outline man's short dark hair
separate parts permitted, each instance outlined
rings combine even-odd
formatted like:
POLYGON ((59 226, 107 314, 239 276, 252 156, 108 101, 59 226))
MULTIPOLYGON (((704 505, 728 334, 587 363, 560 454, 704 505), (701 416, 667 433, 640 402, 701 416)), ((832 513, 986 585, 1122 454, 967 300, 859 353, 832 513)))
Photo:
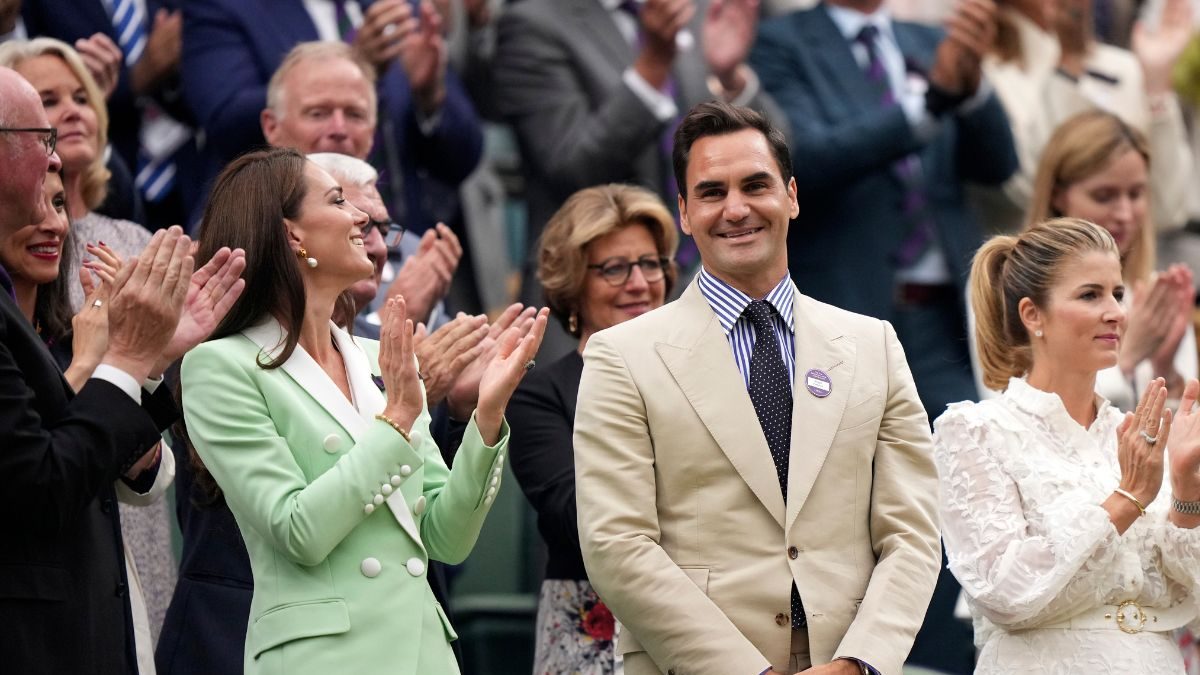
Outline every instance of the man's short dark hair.
POLYGON ((705 137, 729 134, 746 129, 754 129, 764 134, 785 183, 792 177, 792 167, 789 150, 783 133, 775 127, 760 113, 748 107, 735 106, 721 101, 712 101, 699 104, 692 108, 681 122, 674 135, 672 157, 674 173, 680 194, 687 200, 686 172, 692 146, 698 140, 705 137))

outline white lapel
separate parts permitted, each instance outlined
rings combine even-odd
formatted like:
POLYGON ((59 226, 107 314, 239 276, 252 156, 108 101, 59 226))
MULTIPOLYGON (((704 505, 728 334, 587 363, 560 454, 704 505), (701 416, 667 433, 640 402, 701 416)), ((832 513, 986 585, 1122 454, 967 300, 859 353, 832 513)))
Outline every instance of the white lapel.
MULTIPOLYGON (((367 356, 348 334, 331 324, 333 338, 345 362, 350 386, 359 409, 355 408, 314 359, 299 344, 281 368, 337 422, 357 442, 361 441, 370 421, 385 408, 386 400, 372 380, 372 370, 367 356)), ((274 318, 242 331, 243 335, 259 346, 269 359, 283 351, 284 329, 274 318)), ((424 549, 418 528, 401 490, 395 490, 387 500, 389 508, 402 528, 424 549)))

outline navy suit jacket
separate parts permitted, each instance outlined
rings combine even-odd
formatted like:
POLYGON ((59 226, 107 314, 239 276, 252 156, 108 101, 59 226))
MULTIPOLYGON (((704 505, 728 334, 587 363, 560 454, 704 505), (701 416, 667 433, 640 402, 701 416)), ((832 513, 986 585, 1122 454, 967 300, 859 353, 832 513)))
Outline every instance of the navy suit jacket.
MULTIPOLYGON (((762 23, 750 60, 768 92, 786 113, 792 126, 791 150, 801 213, 788 232, 789 267, 800 292, 840 307, 884 319, 893 317, 896 263, 894 257, 910 230, 901 212, 905 188, 891 166, 910 153, 919 153, 928 203, 936 223, 937 236, 955 281, 964 284, 973 254, 983 236, 963 197, 963 181, 999 185, 1018 168, 1008 119, 994 94, 966 115, 946 114, 934 138, 925 144, 915 136, 900 106, 882 107, 842 34, 822 4, 810 10, 791 13, 762 23)), ((893 32, 911 70, 928 74, 943 33, 938 29, 896 21, 893 32)))
MULTIPOLYGON (((290 49, 300 42, 319 40, 318 32, 301 0, 190 0, 184 4, 183 54, 182 73, 185 95, 206 135, 204 182, 208 184, 232 158, 264 143, 259 115, 265 107, 268 81, 290 49)), ((440 200, 426 198, 429 188, 422 174, 454 188, 473 171, 482 153, 482 134, 477 116, 459 80, 449 71, 439 125, 429 137, 421 132, 406 75, 400 65, 393 62, 378 81, 379 119, 376 141, 377 151, 393 145, 403 173, 403 203, 390 202, 393 217, 418 234, 440 219, 447 220, 453 215, 438 211, 440 200)), ((381 190, 387 197, 389 176, 383 171, 381 190)), ((364 9, 370 5, 369 0, 359 0, 364 9)))

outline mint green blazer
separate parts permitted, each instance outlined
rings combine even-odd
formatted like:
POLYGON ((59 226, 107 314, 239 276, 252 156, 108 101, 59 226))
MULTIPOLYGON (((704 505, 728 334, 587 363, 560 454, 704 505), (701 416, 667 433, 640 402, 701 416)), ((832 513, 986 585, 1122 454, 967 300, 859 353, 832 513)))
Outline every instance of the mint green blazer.
POLYGON ((345 361, 354 402, 347 399, 311 356, 299 347, 279 369, 263 370, 256 362, 278 352, 283 332, 274 320, 234 335, 201 344, 184 358, 181 375, 184 414, 191 442, 223 491, 248 549, 255 585, 245 648, 246 674, 279 675, 379 672, 409 675, 438 675, 458 672, 449 643, 457 637, 426 581, 429 559, 459 564, 470 553, 499 486, 508 439, 507 422, 495 447, 485 446, 472 419, 450 471, 430 435, 428 410, 414 422, 410 445, 387 423, 373 419, 386 403, 371 374, 378 373, 378 342, 353 337, 334 327, 334 340, 345 361))

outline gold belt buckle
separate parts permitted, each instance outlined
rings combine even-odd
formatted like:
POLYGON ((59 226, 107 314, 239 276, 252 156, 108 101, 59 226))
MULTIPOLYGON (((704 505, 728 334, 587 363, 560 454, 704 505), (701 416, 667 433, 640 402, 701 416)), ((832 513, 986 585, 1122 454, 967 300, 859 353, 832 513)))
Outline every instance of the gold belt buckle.
POLYGON ((1140 604, 1133 600, 1128 600, 1123 602, 1117 607, 1116 616, 1115 616, 1118 627, 1122 632, 1129 634, 1136 634, 1143 631, 1147 620, 1146 613, 1140 604))

